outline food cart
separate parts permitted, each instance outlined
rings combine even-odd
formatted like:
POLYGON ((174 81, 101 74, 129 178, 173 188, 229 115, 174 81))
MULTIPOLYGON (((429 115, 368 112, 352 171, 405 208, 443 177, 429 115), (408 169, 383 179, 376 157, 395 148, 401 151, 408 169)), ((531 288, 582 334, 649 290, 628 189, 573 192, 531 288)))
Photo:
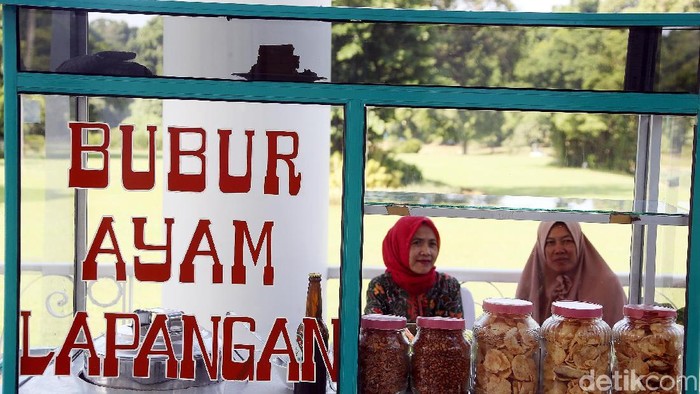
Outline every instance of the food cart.
MULTIPOLYGON (((627 227, 630 232, 629 300, 634 303, 655 303, 655 286, 669 283, 657 265, 656 246, 658 228, 687 228, 685 279, 668 276, 684 293, 685 316, 684 375, 699 376, 699 329, 700 232, 697 228, 698 205, 692 192, 698 188, 697 127, 693 133, 688 207, 669 205, 659 196, 661 134, 664 118, 689 117, 697 125, 699 91, 660 91, 652 84, 656 55, 649 48, 665 29, 696 31, 700 28, 700 14, 603 14, 440 11, 141 0, 82 1, 3 0, 5 123, 5 252, 3 392, 129 392, 142 389, 196 392, 285 392, 299 376, 287 371, 294 347, 283 332, 294 332, 302 319, 307 272, 330 272, 324 260, 327 212, 320 208, 328 201, 328 175, 319 170, 327 160, 331 106, 342 111, 342 180, 337 311, 325 309, 333 315, 335 366, 329 365, 333 391, 356 392, 363 270, 363 224, 370 215, 408 215, 501 221, 574 221, 627 227), (572 199, 365 190, 368 115, 383 107, 452 110, 624 114, 638 124, 633 199, 627 202, 572 199), (452 86, 432 82, 330 81, 330 27, 333 23, 517 28, 606 29, 629 32, 625 85, 607 90, 563 89, 556 86, 452 86), (164 69, 148 70, 125 48, 87 53, 89 13, 162 15, 164 21, 164 69), (162 101, 162 125, 126 122, 111 126, 108 119, 88 112, 92 98, 162 101), (168 363, 178 363, 191 344, 197 343, 189 365, 200 376, 213 369, 205 354, 227 353, 233 369, 251 359, 257 364, 256 374, 208 372, 215 378, 202 382, 168 363), (151 351, 128 359, 134 364, 150 364, 146 374, 125 383, 108 374, 107 360, 136 350, 137 333, 151 341, 151 351), (34 47, 29 37, 39 31, 34 21, 43 16, 52 20, 51 48, 34 47), (150 164, 132 167, 134 128, 148 141, 150 164), (21 286, 36 279, 31 274, 62 277, 62 285, 51 284, 41 298, 21 286), (26 153, 34 125, 45 128, 45 153, 37 161, 26 153), (231 350, 230 338, 251 346, 248 356, 231 350), (156 283, 161 306, 148 304, 153 291, 139 285, 156 283), (312 246, 296 247, 305 239, 321 239, 321 253, 312 246), (154 195, 160 203, 157 210, 141 201, 154 195), (114 210, 118 203, 130 208, 122 218, 114 210), (50 263, 32 261, 35 254, 53 259, 50 263), (223 333, 244 324, 241 334, 223 333), (38 209, 28 203, 37 198, 44 202, 38 209), (162 135, 163 147, 156 145, 155 133, 162 135), (38 185, 27 176, 40 173, 38 185), (51 205, 66 197, 69 205, 51 205), (42 114, 32 121, 32 108, 42 114), (163 261, 163 251, 175 257, 163 261)), ((686 393, 699 393, 698 385, 686 387, 686 393)))

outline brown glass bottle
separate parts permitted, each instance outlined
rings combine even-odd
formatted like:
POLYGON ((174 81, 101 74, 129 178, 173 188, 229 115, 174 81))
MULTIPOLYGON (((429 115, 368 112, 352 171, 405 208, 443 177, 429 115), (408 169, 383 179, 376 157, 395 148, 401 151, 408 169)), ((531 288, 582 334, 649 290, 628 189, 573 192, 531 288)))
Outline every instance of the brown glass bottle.
MULTIPOLYGON (((323 338, 324 344, 327 349, 329 336, 328 331, 322 317, 321 273, 310 273, 308 279, 308 285, 305 316, 315 318, 318 324, 319 330, 323 338)), ((326 393, 326 388, 327 374, 323 356, 319 348, 316 344, 314 347, 314 359, 316 371, 315 374, 316 378, 314 382, 298 382, 294 384, 294 394, 315 394, 326 393)), ((303 349, 304 335, 304 327, 302 322, 297 329, 297 342, 300 348, 303 349)), ((308 340, 314 340, 312 337, 308 340)))

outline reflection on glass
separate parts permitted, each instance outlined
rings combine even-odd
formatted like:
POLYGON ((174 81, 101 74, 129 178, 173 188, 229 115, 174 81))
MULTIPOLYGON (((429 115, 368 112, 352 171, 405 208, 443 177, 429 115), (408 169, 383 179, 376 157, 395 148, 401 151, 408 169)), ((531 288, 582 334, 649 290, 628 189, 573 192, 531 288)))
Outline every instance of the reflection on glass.
POLYGON ((61 73, 86 74, 102 75, 125 76, 139 77, 142 76, 153 76, 153 72, 143 65, 132 60, 136 57, 136 53, 125 51, 103 51, 92 54, 73 57, 63 62, 57 67, 55 71, 61 73))
POLYGON ((67 328, 73 313, 72 297, 73 293, 73 257, 74 235, 72 231, 74 220, 74 197, 72 191, 68 189, 65 179, 68 169, 69 142, 65 128, 70 106, 68 99, 55 96, 26 96, 21 96, 21 130, 22 134, 21 157, 21 243, 20 247, 21 267, 20 309, 33 311, 30 325, 31 329, 30 346, 40 348, 55 346, 61 343, 61 336, 67 328))
POLYGON ((656 84, 653 90, 663 92, 698 92, 698 87, 697 65, 700 58, 700 54, 697 49, 700 42, 700 30, 695 28, 691 29, 679 28, 681 29, 666 29, 662 30, 659 46, 659 62, 657 73, 656 84))
POLYGON ((163 37, 162 16, 131 15, 121 14, 88 14, 68 11, 27 8, 20 8, 19 17, 20 53, 20 70, 33 71, 126 76, 146 76, 162 74, 162 43, 163 37))
MULTIPOLYGON (((76 190, 68 186, 68 174, 71 161, 71 140, 68 122, 76 120, 76 97, 23 94, 21 99, 22 143, 21 152, 22 194, 21 207, 21 275, 20 306, 22 310, 32 311, 30 345, 34 348, 59 346, 64 339, 73 315, 73 295, 75 277, 73 266, 76 255, 76 220, 76 190)), ((125 193, 122 188, 114 188, 109 193, 99 190, 89 191, 88 234, 94 235, 100 215, 111 214, 125 224, 131 221, 126 209, 136 212, 143 209, 144 215, 151 214, 162 204, 158 197, 125 193)), ((87 308, 94 312, 154 302, 159 296, 158 287, 147 283, 141 283, 129 288, 112 280, 110 275, 105 274, 98 280, 88 284, 87 308)), ((158 100, 135 100, 127 98, 89 98, 90 118, 105 121, 114 127, 126 121, 142 124, 158 124, 162 106, 158 100)), ((145 132, 139 129, 133 145, 139 171, 145 158, 144 151, 147 146, 145 132)), ((102 137, 88 131, 84 136, 86 144, 101 144, 102 137)), ((96 334, 104 330, 104 320, 95 319, 89 323, 96 334)), ((117 146, 112 153, 112 157, 118 157, 122 150, 117 146)), ((119 159, 115 159, 112 168, 120 168, 119 159)), ((127 251, 132 243, 125 242, 122 251, 127 251)), ((99 155, 93 154, 88 160, 100 160, 99 155)), ((113 144, 120 144, 118 138, 113 144)))
MULTIPOLYGON (((664 116, 661 123, 660 169, 658 185, 659 193, 659 199, 676 206, 687 209, 690 203, 691 161, 695 120, 688 117, 682 117, 664 116)), ((655 269, 656 275, 655 302, 666 304, 675 309, 679 309, 685 305, 685 279, 687 272, 688 228, 680 226, 659 226, 655 245, 656 261, 655 269)), ((678 31, 679 34, 696 34, 698 32, 678 31)), ((682 320, 682 311, 678 314, 682 320)))
MULTIPOLYGON (((76 98, 64 96, 37 96, 22 96, 23 143, 22 148, 22 279, 21 310, 32 310, 30 334, 32 351, 38 348, 54 349, 65 341, 73 313, 73 287, 76 282, 87 287, 87 310, 90 314, 89 328, 97 345, 104 345, 105 322, 103 312, 130 312, 138 308, 152 308, 165 303, 162 284, 135 279, 134 262, 137 255, 145 264, 163 262, 164 250, 147 251, 135 241, 134 218, 148 218, 142 239, 149 245, 166 245, 164 215, 165 163, 163 145, 169 123, 163 118, 163 106, 170 101, 100 97, 87 98, 89 121, 106 123, 110 131, 109 158, 109 183, 107 187, 87 190, 87 244, 96 246, 98 227, 105 217, 112 217, 115 239, 106 239, 101 246, 109 250, 117 242, 127 267, 127 281, 114 280, 115 254, 103 250, 98 257, 98 280, 80 281, 73 271, 75 252, 75 189, 67 185, 72 156, 70 120, 75 120, 76 98), (157 182, 151 191, 128 192, 122 183, 122 162, 132 158, 132 171, 144 172, 149 170, 150 142, 145 125, 157 125, 155 169, 157 182), (121 151, 127 140, 118 127, 125 124, 135 125, 130 158, 121 151)), ((299 134, 299 172, 304 174, 304 191, 308 191, 312 170, 327 177, 330 169, 338 176, 342 170, 342 160, 336 156, 329 164, 329 136, 319 138, 320 131, 307 125, 288 125, 302 110, 331 111, 321 106, 288 106, 273 104, 220 103, 202 102, 199 113, 211 117, 212 107, 225 115, 235 105, 246 106, 240 112, 253 113, 250 108, 257 105, 263 114, 282 109, 290 112, 278 116, 279 128, 287 127, 299 134), (302 161, 310 154, 317 154, 325 160, 312 167, 302 161), (312 142, 320 145, 308 147, 312 142)), ((307 196, 324 199, 320 203, 309 203, 310 211, 302 209, 291 210, 305 218, 292 222, 308 224, 309 214, 318 214, 324 204, 329 204, 330 214, 319 218, 325 226, 327 218, 332 224, 334 245, 340 245, 341 185, 334 181, 330 187, 324 181, 325 192, 306 192, 307 196)), ((326 253, 333 255, 333 262, 338 261, 339 248, 326 248, 318 236, 300 237, 298 231, 278 230, 283 221, 277 221, 275 229, 276 249, 280 238, 291 236, 290 249, 307 242, 323 246, 314 260, 321 267, 324 277, 328 279, 326 253)), ((284 391, 286 385, 277 371, 272 382, 216 382, 216 387, 237 392, 242 384, 263 390, 270 386, 284 391)), ((328 307, 324 316, 329 325, 339 314, 339 291, 335 274, 324 296, 328 307)), ((245 152, 245 136, 237 122, 217 121, 218 128, 229 127, 235 129, 230 148, 231 157, 241 158, 240 147, 245 152)), ((249 270, 249 286, 227 283, 217 287, 229 296, 235 290, 247 292, 260 272, 251 263, 249 270)), ((222 264, 229 269, 234 258, 221 257, 225 253, 233 253, 229 236, 214 237, 222 264)), ((99 146, 106 140, 99 128, 82 131, 84 146, 99 146)), ((275 251, 275 268, 290 267, 298 271, 297 258, 275 251)), ((289 295, 289 287, 298 279, 278 272, 274 289, 289 295)), ((100 169, 105 152, 85 154, 86 168, 100 169)), ((253 163, 253 178, 262 179, 267 160, 253 163)), ((304 303, 303 297, 287 297, 302 312, 289 318, 301 319, 304 303)), ((302 119, 314 119, 327 129, 330 115, 317 115, 302 119)), ((256 141, 266 142, 265 130, 271 127, 257 126, 256 141)), ((217 126, 205 124, 211 140, 218 142, 217 126)), ((185 230, 180 234, 191 237, 193 229, 188 230, 184 221, 178 220, 174 227, 185 230)), ((222 220, 233 232, 232 219, 221 219, 222 209, 208 217, 222 220)), ((176 282, 181 259, 172 258, 172 276, 176 282)), ((26 392, 36 392, 40 378, 32 378, 26 387, 26 392)), ((218 150, 208 143, 207 159, 220 158, 218 150)), ((237 194, 245 202, 258 202, 260 198, 250 198, 254 192, 237 194)), ((189 195, 201 203, 205 198, 208 205, 215 199, 210 195, 189 195)), ((281 152, 291 151, 293 145, 288 139, 278 145, 281 152)), ((255 148, 255 157, 265 158, 267 150, 255 148)), ((212 269, 206 261, 196 261, 198 268, 212 269)), ((209 329, 212 323, 205 317, 198 322, 209 329)), ((266 338, 269 332, 261 329, 258 320, 257 333, 266 338)), ((211 277, 198 274, 197 279, 205 284, 211 277)), ((251 220, 253 238, 261 234, 251 220)), ((193 112, 193 101, 181 102, 193 112)), ((240 168, 237 161, 229 171, 233 174, 240 168)), ((70 384, 91 384, 80 380, 70 380, 70 384)), ((92 379, 102 384, 111 385, 116 382, 92 379)), ((258 195, 262 194, 262 184, 256 184, 258 195)), ((342 108, 336 107, 334 111, 342 116, 342 108)), ((256 309, 265 314, 268 308, 260 309, 258 303, 256 309)), ((243 254, 254 253, 245 246, 243 254)), ((187 243, 172 242, 180 246, 187 247, 187 243)), ((269 201, 278 206, 274 195, 269 201)), ((188 295, 192 288, 184 284, 188 295)), ((208 304, 220 307, 219 301, 208 304)), ((292 196, 291 204, 299 200, 292 196)))
POLYGON ((654 134, 661 134, 660 143, 650 148, 658 152, 649 157, 662 157, 649 164, 650 171, 658 173, 659 195, 635 196, 634 192, 639 115, 557 113, 405 108, 372 108, 367 115, 367 155, 366 170, 367 204, 405 204, 418 206, 499 207, 506 209, 533 209, 648 213, 678 215, 686 215, 689 209, 693 118, 674 116, 655 118, 654 125, 663 124, 654 134))
POLYGON ((278 44, 276 45, 260 45, 258 48, 258 54, 256 63, 252 65, 249 71, 245 73, 232 73, 237 76, 249 81, 279 81, 302 82, 313 82, 326 79, 320 76, 315 72, 305 68, 303 72, 299 72, 300 56, 295 54, 293 44, 278 44))
MULTIPOLYGON (((156 75, 205 78, 235 79, 248 74, 257 54, 249 49, 263 45, 293 45, 303 53, 298 73, 305 76, 302 81, 311 82, 323 77, 333 82, 408 85, 532 88, 615 91, 624 90, 626 63, 638 65, 643 59, 628 59, 629 31, 623 28, 597 28, 494 26, 341 22, 252 20, 221 17, 179 17, 93 13, 83 22, 71 12, 40 9, 20 9, 21 70, 73 72, 110 75, 132 75, 145 69, 156 75), (230 39, 210 43, 212 49, 236 55, 222 64, 218 61, 206 63, 197 71, 163 70, 163 34, 168 30, 170 39, 180 40, 177 29, 164 30, 164 20, 188 24, 192 30, 230 39), (254 35, 238 34, 244 30, 258 27, 269 30, 286 29, 288 37, 301 37, 311 29, 327 32, 331 37, 331 76, 318 73, 326 67, 305 54, 305 42, 268 41, 254 35), (115 51, 122 58, 128 54, 134 56, 116 69, 113 63, 115 51), (77 42, 88 37, 86 54, 77 42), (76 69, 74 62, 83 66, 76 69), (87 69, 84 62, 92 63, 87 69)), ((653 90, 661 92, 696 92, 698 84, 697 70, 700 35, 698 28, 668 28, 660 32, 653 90)))
MULTIPOLYGON (((436 224, 445 234, 439 268, 463 279, 478 301, 488 296, 513 296, 517 279, 535 240, 537 220, 554 217, 583 221, 582 226, 626 287, 629 283, 633 225, 607 224, 613 216, 620 223, 624 217, 634 223, 637 217, 659 225, 644 225, 646 233, 658 229, 655 257, 645 252, 641 271, 654 264, 656 268, 654 299, 680 309, 684 304, 687 245, 687 220, 690 196, 694 118, 674 116, 653 117, 653 135, 659 135, 660 143, 652 146, 655 157, 649 165, 658 175, 658 194, 653 201, 635 201, 634 189, 639 115, 585 114, 496 111, 465 111, 445 109, 371 108, 367 114, 367 143, 365 209, 363 256, 364 279, 383 270, 381 240, 397 215, 434 214, 436 224), (602 217, 606 224, 586 223, 597 221, 602 217)), ((652 241, 646 237, 645 251, 652 241)))
POLYGON ((384 192, 378 191, 366 191, 365 196, 365 205, 400 205, 420 207, 450 208, 461 209, 475 209, 479 208, 490 209, 494 208, 508 210, 548 210, 571 211, 600 212, 629 212, 639 214, 643 213, 674 214, 688 214, 687 210, 669 205, 662 202, 645 202, 650 208, 643 212, 634 212, 634 201, 548 197, 524 196, 506 196, 424 193, 384 192))

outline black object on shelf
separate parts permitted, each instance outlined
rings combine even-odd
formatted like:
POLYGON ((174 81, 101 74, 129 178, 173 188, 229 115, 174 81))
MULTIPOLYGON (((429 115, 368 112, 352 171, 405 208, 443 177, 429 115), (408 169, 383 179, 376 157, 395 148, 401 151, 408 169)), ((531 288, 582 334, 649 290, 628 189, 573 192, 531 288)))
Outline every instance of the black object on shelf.
POLYGON ((94 54, 79 56, 66 60, 56 68, 56 72, 80 74, 102 75, 146 77, 153 76, 153 72, 146 67, 136 62, 130 61, 136 57, 136 53, 132 52, 116 51, 102 51, 94 54))
POLYGON ((294 55, 294 46, 291 44, 282 44, 278 45, 259 45, 257 61, 247 73, 232 73, 232 75, 238 76, 250 81, 267 81, 290 82, 313 82, 327 78, 320 77, 313 71, 306 69, 301 73, 297 71, 300 65, 299 56, 294 55))

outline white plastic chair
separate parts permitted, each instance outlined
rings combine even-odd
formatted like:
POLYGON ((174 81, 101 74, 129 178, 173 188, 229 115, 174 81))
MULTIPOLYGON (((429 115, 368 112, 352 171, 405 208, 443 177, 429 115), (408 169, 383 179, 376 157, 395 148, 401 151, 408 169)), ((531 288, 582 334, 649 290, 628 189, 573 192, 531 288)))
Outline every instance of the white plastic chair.
POLYGON ((466 328, 471 330, 475 319, 475 305, 473 297, 470 291, 465 286, 461 286, 461 295, 463 310, 463 317, 465 321, 466 328))

